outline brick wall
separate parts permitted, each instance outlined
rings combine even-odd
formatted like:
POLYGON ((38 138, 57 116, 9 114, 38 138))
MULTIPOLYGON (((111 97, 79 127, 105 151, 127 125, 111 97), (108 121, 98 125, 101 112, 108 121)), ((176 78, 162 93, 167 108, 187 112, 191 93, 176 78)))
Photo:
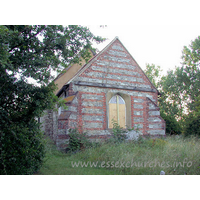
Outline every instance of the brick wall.
MULTIPOLYGON (((87 132, 91 139, 105 138, 110 134, 110 130, 108 128, 108 103, 110 98, 114 95, 118 94, 122 96, 126 96, 128 100, 125 99, 127 112, 130 112, 125 116, 132 119, 128 119, 130 127, 137 127, 142 135, 165 135, 165 122, 160 116, 160 112, 157 103, 158 92, 132 57, 123 46, 119 40, 117 40, 109 46, 98 56, 94 58, 92 62, 85 66, 85 70, 83 72, 73 79, 69 86, 69 95, 77 93, 76 97, 68 106, 69 117, 66 119, 58 120, 58 132, 56 141, 58 146, 65 146, 69 138, 67 134, 68 128, 77 128, 81 132, 87 132)), ((53 116, 49 114, 49 122, 53 116)), ((46 127, 50 131, 50 125, 46 127)))
POLYGON ((138 127, 139 131, 144 135, 151 134, 164 134, 164 122, 159 114, 159 109, 157 105, 157 92, 150 92, 136 91, 123 89, 109 88, 86 86, 75 84, 80 81, 96 84, 107 84, 115 86, 119 85, 125 88, 128 86, 152 89, 155 89, 146 76, 131 56, 121 44, 121 43, 117 41, 112 45, 93 62, 84 72, 73 80, 74 84, 71 86, 74 92, 78 91, 80 96, 79 101, 79 111, 78 124, 82 127, 82 131, 86 131, 92 135, 99 135, 108 134, 108 124, 107 110, 108 106, 106 103, 106 97, 108 92, 112 92, 113 94, 125 94, 131 96, 131 127, 138 127), (157 117, 162 121, 151 122, 152 119, 157 117), (151 104, 148 102, 151 101, 151 104))

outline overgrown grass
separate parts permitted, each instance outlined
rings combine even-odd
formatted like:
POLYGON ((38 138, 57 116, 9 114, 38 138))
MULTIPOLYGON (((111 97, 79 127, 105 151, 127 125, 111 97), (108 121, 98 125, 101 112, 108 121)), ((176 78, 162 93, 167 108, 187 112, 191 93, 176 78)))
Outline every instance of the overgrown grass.
POLYGON ((79 174, 94 174, 111 175, 115 174, 128 175, 158 175, 162 169, 166 175, 200 174, 200 139, 193 137, 188 138, 178 137, 168 137, 164 139, 145 139, 141 138, 136 142, 125 142, 117 144, 105 143, 98 146, 86 149, 73 154, 68 154, 57 151, 55 146, 48 143, 45 161, 41 169, 38 174, 43 174, 56 175, 60 174, 65 175, 70 174, 74 175, 79 174), (90 167, 91 163, 96 164, 96 167, 90 167), (77 167, 71 165, 75 163, 80 166, 77 167), (85 161, 86 167, 81 167, 85 161))

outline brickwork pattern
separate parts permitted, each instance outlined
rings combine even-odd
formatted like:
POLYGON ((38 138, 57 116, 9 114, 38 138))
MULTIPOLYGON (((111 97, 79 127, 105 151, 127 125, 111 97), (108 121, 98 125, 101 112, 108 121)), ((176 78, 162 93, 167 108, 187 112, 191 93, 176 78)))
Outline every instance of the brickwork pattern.
MULTIPOLYGON (((150 134, 155 130, 161 130, 161 134, 163 134, 164 125, 162 125, 163 121, 160 116, 159 118, 160 120, 154 121, 152 125, 152 116, 155 120, 155 116, 159 116, 159 109, 157 105, 157 93, 153 92, 141 92, 126 90, 109 88, 111 89, 84 86, 74 85, 73 88, 74 92, 81 91, 83 97, 80 103, 82 107, 83 125, 83 129, 86 131, 93 131, 94 135, 96 130, 103 130, 107 129, 108 120, 106 114, 106 93, 109 91, 117 94, 120 92, 131 96, 131 125, 136 128, 138 128, 141 133, 145 135, 150 134), (147 98, 151 99, 152 103, 148 104, 147 98), (84 117, 91 114, 91 117, 84 117)), ((76 81, 82 81, 96 83, 107 83, 113 85, 135 86, 140 87, 149 88, 153 89, 154 87, 149 81, 143 72, 132 58, 130 54, 126 50, 120 43, 117 41, 107 49, 107 50, 80 75, 73 80, 76 81)))
MULTIPOLYGON (((117 89, 113 87, 108 88, 91 86, 77 85, 79 81, 84 82, 88 82, 93 84, 98 83, 108 84, 112 86, 118 85, 126 87, 127 86, 152 89, 156 89, 150 82, 144 73, 132 57, 117 39, 113 44, 109 46, 106 50, 99 55, 97 59, 89 65, 87 69, 77 76, 73 80, 69 85, 69 95, 75 94, 77 92, 76 98, 68 105, 68 109, 71 113, 68 119, 58 121, 57 145, 61 146, 69 140, 67 133, 68 129, 71 128, 77 127, 80 132, 87 132, 91 139, 104 139, 110 135, 110 131, 108 128, 108 118, 107 114, 108 106, 106 102, 108 102, 107 95, 108 91, 114 95, 119 93, 129 95, 130 97, 130 107, 131 127, 139 128, 138 129, 142 135, 165 135, 165 122, 160 116, 159 108, 157 105, 158 92, 142 91, 138 91, 127 89, 117 89)), ((50 125, 45 128, 50 132, 52 127, 50 125)), ((52 116, 50 113, 48 121, 52 121, 52 116)))

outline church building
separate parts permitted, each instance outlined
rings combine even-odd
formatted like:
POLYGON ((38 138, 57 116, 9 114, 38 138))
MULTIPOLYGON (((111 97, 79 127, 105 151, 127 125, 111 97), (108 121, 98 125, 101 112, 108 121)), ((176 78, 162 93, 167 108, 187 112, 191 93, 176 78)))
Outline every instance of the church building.
POLYGON ((140 67, 121 42, 117 36, 116 38, 101 51, 95 55, 91 53, 93 57, 86 63, 82 62, 82 65, 76 64, 68 67, 65 73, 61 73, 54 81, 58 88, 56 92, 57 96, 64 99, 68 108, 67 110, 60 108, 56 111, 46 111, 44 116, 42 117, 44 134, 50 135, 59 148, 64 148, 69 140, 68 131, 69 129, 77 128, 80 132, 86 132, 89 138, 93 140, 105 139, 109 136, 113 126, 113 120, 115 120, 119 125, 125 129, 134 127, 142 135, 158 136, 165 135, 165 121, 161 118, 158 103, 158 98, 159 92, 151 82, 140 67))

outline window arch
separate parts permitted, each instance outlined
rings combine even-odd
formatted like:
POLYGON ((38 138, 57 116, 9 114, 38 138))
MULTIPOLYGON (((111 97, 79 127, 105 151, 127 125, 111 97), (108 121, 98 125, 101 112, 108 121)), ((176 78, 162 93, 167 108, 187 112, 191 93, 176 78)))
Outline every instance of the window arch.
POLYGON ((124 99, 120 96, 119 95, 115 95, 110 99, 109 104, 109 128, 113 128, 113 120, 117 122, 121 127, 126 128, 126 107, 124 99))

